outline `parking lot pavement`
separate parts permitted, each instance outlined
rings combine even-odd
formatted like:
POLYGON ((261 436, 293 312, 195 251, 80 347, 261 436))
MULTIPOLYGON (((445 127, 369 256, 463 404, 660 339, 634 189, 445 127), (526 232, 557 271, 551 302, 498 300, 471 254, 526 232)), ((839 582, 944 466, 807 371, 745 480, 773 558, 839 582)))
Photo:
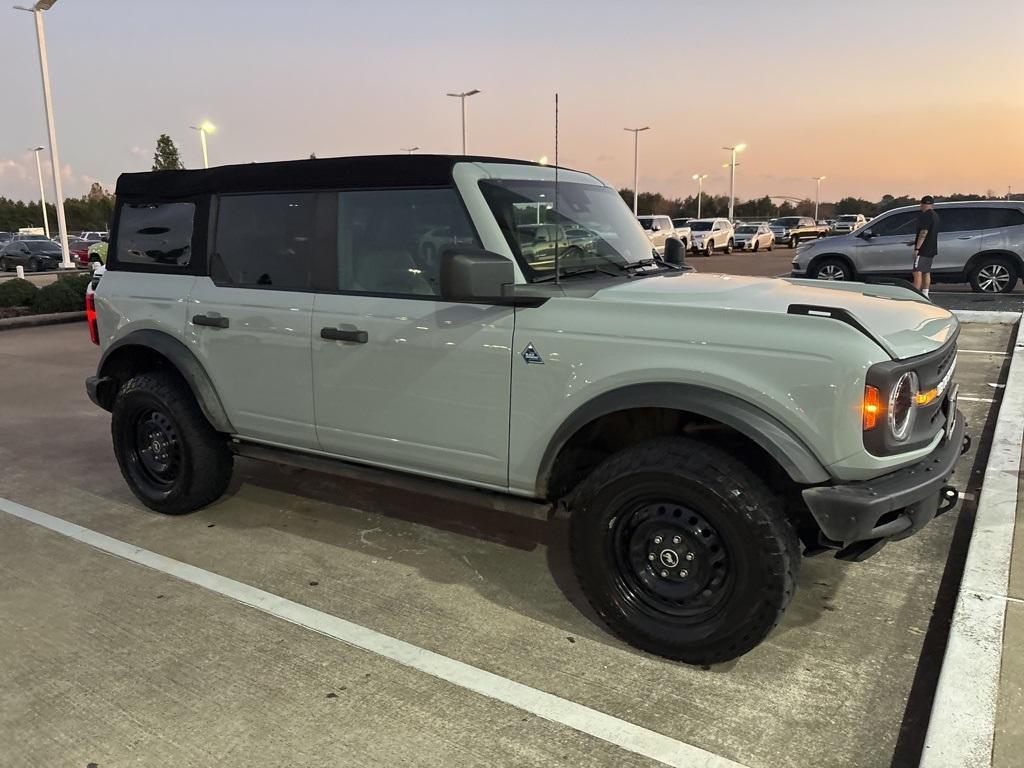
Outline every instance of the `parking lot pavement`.
MULTIPOLYGON (((752 768, 787 766, 916 766, 964 556, 1011 334, 1009 326, 965 325, 960 342, 961 404, 976 438, 954 480, 968 494, 962 507, 859 565, 822 557, 803 561, 796 595, 783 622, 762 646, 735 662, 703 670, 644 655, 610 637, 580 600, 564 554, 564 521, 534 519, 382 486, 240 460, 230 493, 206 510, 179 518, 160 516, 141 508, 125 487, 111 453, 108 415, 88 403, 81 383, 98 358, 80 325, 17 330, 0 334, 0 496, 116 539, 212 572, 620 719, 752 768)), ((653 765, 649 760, 572 729, 239 604, 207 589, 129 563, 0 512, 0 658, 14 661, 0 666, 0 743, 17 745, 8 765, 109 764, 251 765, 256 757, 264 764, 555 765, 653 765)))
MULTIPOLYGON (((795 250, 783 247, 777 247, 770 252, 762 251, 756 253, 737 251, 730 254, 717 253, 710 257, 687 255, 687 261, 701 272, 721 272, 727 274, 762 276, 789 275, 795 250)), ((948 309, 1021 312, 1024 308, 1024 282, 1019 282, 1015 290, 1009 294, 991 295, 974 293, 968 284, 938 284, 932 288, 931 297, 934 302, 948 309)))

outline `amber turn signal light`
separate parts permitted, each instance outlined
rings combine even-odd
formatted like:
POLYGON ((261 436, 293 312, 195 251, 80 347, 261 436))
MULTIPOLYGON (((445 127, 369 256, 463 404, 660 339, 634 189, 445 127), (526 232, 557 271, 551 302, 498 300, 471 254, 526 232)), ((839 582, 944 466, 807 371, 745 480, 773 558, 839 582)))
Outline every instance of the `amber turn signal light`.
POLYGON ((877 425, 882 411, 881 402, 878 388, 869 385, 865 387, 862 409, 863 421, 863 429, 866 431, 874 429, 877 425))

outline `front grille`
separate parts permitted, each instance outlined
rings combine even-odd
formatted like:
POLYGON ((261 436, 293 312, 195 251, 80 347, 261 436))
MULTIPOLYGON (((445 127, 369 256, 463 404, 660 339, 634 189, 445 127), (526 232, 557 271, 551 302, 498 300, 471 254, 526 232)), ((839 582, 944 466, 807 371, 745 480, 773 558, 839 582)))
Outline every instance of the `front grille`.
POLYGON ((957 351, 957 347, 954 343, 941 359, 938 365, 936 375, 937 379, 941 381, 942 378, 956 359, 957 351))

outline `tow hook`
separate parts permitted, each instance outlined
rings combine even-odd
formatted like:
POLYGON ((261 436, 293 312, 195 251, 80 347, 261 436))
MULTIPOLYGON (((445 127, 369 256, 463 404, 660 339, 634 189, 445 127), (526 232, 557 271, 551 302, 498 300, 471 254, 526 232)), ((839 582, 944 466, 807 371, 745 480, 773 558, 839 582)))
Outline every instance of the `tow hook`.
POLYGON ((940 493, 940 502, 936 512, 936 517, 941 515, 951 510, 956 505, 959 500, 960 495, 958 489, 952 486, 942 486, 940 493))

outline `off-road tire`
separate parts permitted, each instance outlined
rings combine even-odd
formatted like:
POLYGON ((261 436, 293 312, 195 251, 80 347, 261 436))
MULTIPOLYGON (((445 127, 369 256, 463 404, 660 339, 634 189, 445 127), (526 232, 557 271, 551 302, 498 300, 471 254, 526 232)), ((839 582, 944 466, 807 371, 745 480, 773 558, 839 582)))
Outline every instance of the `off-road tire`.
POLYGON ((594 609, 618 636, 644 651, 693 664, 719 663, 741 656, 759 644, 778 623, 793 594, 800 561, 800 544, 779 500, 758 476, 727 452, 691 438, 674 437, 651 440, 629 447, 603 461, 568 497, 571 558, 579 583, 594 609), (669 532, 678 528, 682 539, 673 558, 695 580, 687 583, 681 570, 669 574, 669 583, 658 582, 666 551, 645 553, 647 546, 666 546, 676 538, 665 532, 662 545, 651 544, 651 526, 663 526, 669 532), (698 590, 681 598, 675 591, 665 611, 658 590, 698 590), (653 555, 650 571, 643 570, 653 555))
POLYGON ((161 514, 177 515, 195 511, 217 500, 226 490, 232 474, 233 457, 223 436, 216 432, 206 419, 187 384, 173 371, 151 371, 134 376, 119 389, 112 410, 111 429, 115 454, 124 479, 142 503, 161 514), (148 438, 141 437, 148 429, 154 429, 161 433, 166 452, 156 453, 149 448, 148 438), (155 462, 154 455, 170 455, 168 462, 155 462), (170 468, 165 474, 152 468, 165 464, 170 468))

